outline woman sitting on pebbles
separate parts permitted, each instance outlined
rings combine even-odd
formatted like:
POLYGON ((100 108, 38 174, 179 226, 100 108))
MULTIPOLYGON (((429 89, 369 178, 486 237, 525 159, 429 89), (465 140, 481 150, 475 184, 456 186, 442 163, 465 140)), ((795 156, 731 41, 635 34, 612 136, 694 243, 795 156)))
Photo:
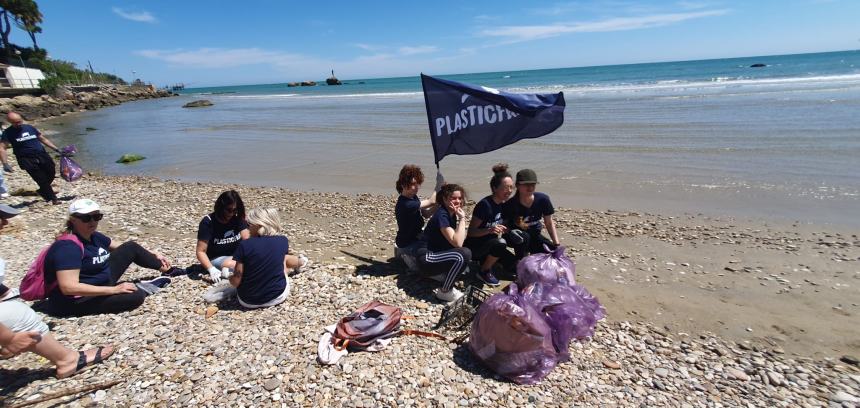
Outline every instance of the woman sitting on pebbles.
POLYGON ((497 262, 508 269, 515 266, 516 260, 514 256, 507 248, 506 241, 500 236, 508 231, 503 218, 503 206, 513 193, 514 185, 511 175, 507 170, 508 166, 500 163, 493 167, 494 176, 489 180, 492 194, 482 199, 474 208, 467 235, 465 246, 470 248, 475 259, 481 260, 481 269, 476 276, 490 286, 499 286, 499 281, 493 272, 493 268, 497 262))
MULTIPOLYGON (((395 240, 397 255, 401 257, 410 269, 417 269, 416 261, 419 249, 426 248, 426 242, 423 235, 423 230, 425 222, 425 216, 430 216, 436 208, 436 191, 427 199, 422 200, 418 196, 418 191, 424 180, 424 175, 420 167, 413 165, 404 165, 400 172, 396 185, 396 190, 400 194, 395 206, 395 215, 398 228, 395 240)), ((440 184, 437 179, 437 191, 440 184)))
POLYGON ((418 262, 423 273, 431 276, 440 274, 444 275, 442 287, 435 290, 434 294, 438 299, 448 302, 453 301, 461 297, 462 293, 453 287, 456 279, 466 270, 471 259, 471 251, 463 246, 466 236, 466 224, 463 206, 466 198, 464 189, 457 184, 447 184, 437 193, 436 200, 439 207, 428 223, 425 229, 425 235, 427 239, 427 248, 419 251, 418 262))
POLYGON ((246 308, 259 308, 272 306, 282 303, 290 295, 290 281, 286 274, 291 270, 295 273, 308 264, 308 259, 302 255, 298 256, 288 255, 289 245, 288 238, 282 234, 281 223, 276 209, 268 208, 264 209, 253 209, 248 213, 247 220, 251 237, 240 242, 233 256, 236 262, 235 271, 229 278, 230 284, 237 289, 239 303, 246 308))
MULTIPOLYGON (((151 291, 129 282, 117 283, 131 263, 166 274, 175 274, 178 268, 173 268, 163 256, 148 251, 134 241, 119 244, 97 231, 98 223, 104 216, 98 204, 90 199, 80 199, 71 203, 65 230, 50 247, 46 255, 44 266, 46 284, 59 283, 48 295, 49 313, 60 316, 77 316, 106 313, 118 313, 135 309, 140 306, 151 291)), ((143 283, 157 288, 166 286, 171 280, 167 277, 160 277, 143 283)))
POLYGON ((197 235, 196 256, 203 268, 208 271, 210 279, 215 283, 230 276, 236 264, 232 256, 241 241, 249 238, 248 225, 245 219, 245 206, 238 192, 230 190, 220 194, 215 203, 213 212, 205 216, 200 222, 197 235))
POLYGON ((548 195, 534 191, 538 183, 536 173, 530 169, 523 169, 516 173, 516 185, 517 191, 513 198, 505 206, 505 218, 508 223, 509 232, 505 236, 507 243, 514 248, 518 259, 532 253, 546 253, 545 245, 552 251, 560 244, 553 218, 554 208, 548 195), (550 237, 549 239, 541 234, 542 228, 542 220, 550 237))

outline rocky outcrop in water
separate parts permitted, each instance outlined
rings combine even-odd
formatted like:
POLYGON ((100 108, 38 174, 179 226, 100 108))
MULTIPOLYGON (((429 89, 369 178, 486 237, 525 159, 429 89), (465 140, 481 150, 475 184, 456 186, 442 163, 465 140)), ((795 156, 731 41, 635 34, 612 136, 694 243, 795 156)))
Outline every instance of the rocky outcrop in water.
POLYGON ((22 95, 11 98, 0 98, 0 113, 5 114, 11 111, 19 112, 25 119, 32 121, 61 115, 65 113, 99 109, 104 107, 118 105, 125 102, 137 100, 166 97, 176 95, 169 91, 146 86, 111 86, 99 86, 85 91, 76 91, 72 89, 61 89, 55 96, 45 95, 40 96, 22 95))
POLYGON ((185 104, 182 108, 189 108, 204 107, 213 106, 212 102, 208 100, 197 100, 185 104))

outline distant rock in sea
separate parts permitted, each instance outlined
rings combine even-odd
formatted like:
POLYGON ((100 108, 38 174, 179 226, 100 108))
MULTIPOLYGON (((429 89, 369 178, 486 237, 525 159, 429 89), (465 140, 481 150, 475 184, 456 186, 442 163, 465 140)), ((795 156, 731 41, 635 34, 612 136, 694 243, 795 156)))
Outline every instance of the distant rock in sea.
POLYGON ((286 84, 288 85, 286 86, 291 87, 295 87, 300 86, 300 83, 298 82, 291 82, 286 84))
POLYGON ((765 67, 768 65, 761 63, 756 63, 751 65, 750 66, 750 67, 755 68, 765 67))
POLYGON ((304 81, 300 83, 300 86, 315 86, 318 84, 314 81, 304 81))
POLYGON ((142 160, 146 158, 145 157, 137 154, 124 154, 115 162, 118 163, 129 163, 142 160))
POLYGON ((332 76, 326 79, 327 86, 328 85, 342 85, 341 81, 336 78, 334 74, 334 72, 332 69, 332 76))
POLYGON ((208 100, 197 100, 185 104, 182 108, 189 108, 202 107, 213 106, 212 102, 208 100))

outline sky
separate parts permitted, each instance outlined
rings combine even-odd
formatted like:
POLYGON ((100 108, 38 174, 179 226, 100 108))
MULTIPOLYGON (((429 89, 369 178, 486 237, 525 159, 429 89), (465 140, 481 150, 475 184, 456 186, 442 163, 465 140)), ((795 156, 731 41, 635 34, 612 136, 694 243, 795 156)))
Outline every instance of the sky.
MULTIPOLYGON (((186 0, 88 1, 36 0, 45 18, 37 40, 52 58, 71 61, 84 68, 89 60, 96 71, 112 73, 129 81, 135 78, 160 86, 182 82, 190 87, 278 83, 327 78, 332 68, 341 80, 419 75, 420 71, 433 75, 531 69, 554 68, 801 53, 860 49, 860 0, 649 1, 623 0, 554 2, 524 1, 354 1, 294 2, 270 0, 246 0, 228 8, 225 2, 186 0)), ((28 36, 16 28, 10 39, 19 45, 32 46, 28 36)))

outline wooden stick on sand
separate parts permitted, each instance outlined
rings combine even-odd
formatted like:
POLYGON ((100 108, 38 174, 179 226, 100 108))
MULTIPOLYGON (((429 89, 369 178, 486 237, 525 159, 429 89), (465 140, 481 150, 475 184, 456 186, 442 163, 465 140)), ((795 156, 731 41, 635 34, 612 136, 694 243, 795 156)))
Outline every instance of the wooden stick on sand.
POLYGON ((17 408, 29 406, 61 397, 103 389, 109 388, 124 381, 122 380, 113 380, 105 382, 64 390, 50 394, 47 394, 42 397, 33 400, 27 401, 11 406, 11 408, 17 408))

